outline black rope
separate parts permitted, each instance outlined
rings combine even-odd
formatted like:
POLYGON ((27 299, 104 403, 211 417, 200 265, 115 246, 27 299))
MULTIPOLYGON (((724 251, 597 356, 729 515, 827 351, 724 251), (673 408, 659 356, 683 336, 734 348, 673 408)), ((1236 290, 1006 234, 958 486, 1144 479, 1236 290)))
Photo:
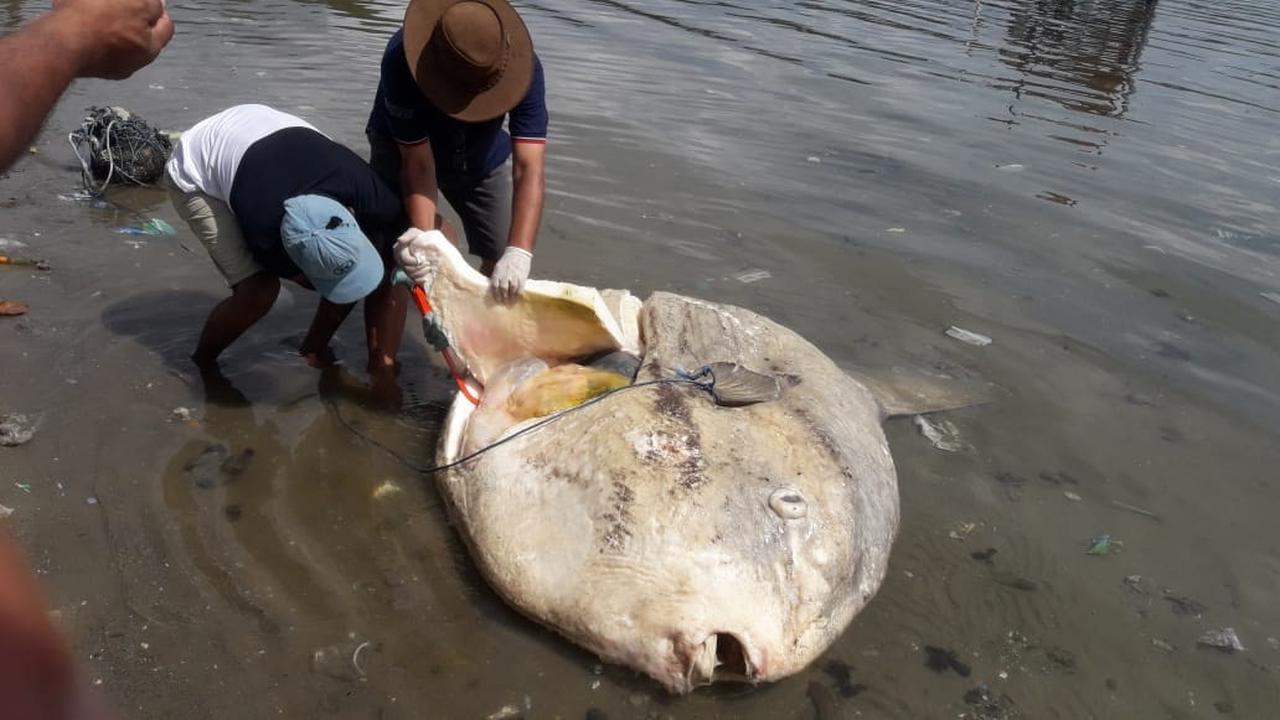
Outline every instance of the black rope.
POLYGON ((411 470, 425 474, 433 474, 457 467, 515 439, 533 432, 570 414, 587 408, 621 392, 665 384, 681 384, 690 385, 711 393, 714 387, 714 377, 710 367, 704 367, 692 373, 677 371, 677 376, 637 383, 610 390, 571 408, 559 411, 450 463, 429 467, 420 466, 404 457, 398 452, 360 431, 343 418, 335 401, 331 406, 338 421, 353 434, 381 450, 411 470))

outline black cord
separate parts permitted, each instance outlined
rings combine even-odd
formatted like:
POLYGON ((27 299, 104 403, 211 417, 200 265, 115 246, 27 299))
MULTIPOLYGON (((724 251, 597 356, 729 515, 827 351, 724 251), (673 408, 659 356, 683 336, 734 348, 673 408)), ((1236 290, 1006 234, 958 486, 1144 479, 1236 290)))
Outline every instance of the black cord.
POLYGON ((680 371, 676 377, 666 378, 638 383, 613 389, 575 406, 549 415, 535 423, 452 462, 431 467, 424 467, 412 462, 393 449, 370 437, 353 426, 344 418, 335 401, 331 406, 335 416, 341 424, 353 434, 381 450, 411 470, 425 474, 432 474, 454 468, 517 438, 537 430, 570 414, 584 409, 622 392, 663 384, 683 384, 690 385, 711 393, 714 386, 714 378, 709 367, 704 367, 693 373, 687 373, 680 371))

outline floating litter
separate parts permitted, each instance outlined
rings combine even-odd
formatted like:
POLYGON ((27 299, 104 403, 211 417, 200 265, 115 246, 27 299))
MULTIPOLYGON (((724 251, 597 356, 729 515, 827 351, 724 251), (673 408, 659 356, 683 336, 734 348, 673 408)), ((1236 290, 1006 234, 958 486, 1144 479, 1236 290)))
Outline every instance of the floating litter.
POLYGON ((1093 556, 1104 556, 1112 554, 1117 551, 1122 544, 1120 541, 1113 540, 1111 536, 1106 534, 1095 537, 1089 541, 1089 547, 1085 554, 1093 556))
POLYGON ((403 494, 403 489, 398 485, 388 479, 376 487, 371 496, 376 500, 382 500, 403 494))
POLYGON ((24 303, 13 301, 0 301, 0 316, 20 316, 25 314, 29 311, 29 307, 24 303))
POLYGON ((1209 631, 1196 640, 1199 645, 1210 647, 1229 653, 1240 652, 1245 650, 1234 629, 1230 627, 1209 631))
POLYGON ((901 227, 892 227, 884 229, 884 232, 898 234, 906 232, 905 228, 901 227))
POLYGON ((756 269, 734 276, 741 283, 749 284, 773 277, 769 271, 760 269, 756 269))
POLYGON ((807 162, 814 163, 821 163, 821 158, 817 156, 807 156, 807 162))
POLYGON ((963 329, 953 325, 948 328, 945 332, 946 335, 952 338, 968 344, 980 347, 990 345, 993 340, 989 337, 978 333, 963 329))
POLYGON ((912 419, 913 424, 919 432, 923 436, 937 449, 947 452, 959 452, 966 449, 966 445, 960 438, 958 429, 951 423, 945 420, 934 420, 925 415, 914 415, 912 419))
POLYGON ((125 226, 117 229, 117 233, 121 234, 130 235, 163 236, 172 236, 177 233, 172 226, 162 219, 158 218, 151 218, 137 225, 129 226, 125 226))
POLYGON ((14 509, 0 504, 0 519, 9 517, 15 512, 14 509))
POLYGON ((1017 172, 1025 169, 1025 165, 1013 163, 1014 164, 996 164, 996 169, 1007 172, 1017 172))
POLYGON ((0 413, 0 446, 13 447, 27 443, 33 438, 35 431, 35 423, 25 415, 14 413, 0 413))
POLYGON ((311 671, 334 679, 351 682, 362 681, 367 678, 366 671, 361 662, 363 652, 373 646, 369 641, 356 642, 354 637, 348 641, 319 648, 312 652, 311 671))
POLYGON ((1157 514, 1143 508, 1116 500, 1112 500, 1111 505, 1116 508, 1137 514, 1157 520, 1161 519, 1157 514))

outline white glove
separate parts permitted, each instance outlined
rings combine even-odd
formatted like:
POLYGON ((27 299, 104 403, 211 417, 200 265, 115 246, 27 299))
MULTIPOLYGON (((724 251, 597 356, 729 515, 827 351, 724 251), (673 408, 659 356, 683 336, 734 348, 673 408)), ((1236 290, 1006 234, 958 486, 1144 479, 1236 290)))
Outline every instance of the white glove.
POLYGON ((428 248, 431 241, 448 243, 447 238, 438 230, 423 231, 412 227, 398 238, 394 250, 395 258, 413 282, 420 285, 429 285, 437 269, 428 248))
POLYGON ((503 302, 510 302, 517 298, 521 293, 530 273, 532 257, 531 252, 517 247, 508 246, 494 268, 490 282, 492 292, 497 299, 503 302))

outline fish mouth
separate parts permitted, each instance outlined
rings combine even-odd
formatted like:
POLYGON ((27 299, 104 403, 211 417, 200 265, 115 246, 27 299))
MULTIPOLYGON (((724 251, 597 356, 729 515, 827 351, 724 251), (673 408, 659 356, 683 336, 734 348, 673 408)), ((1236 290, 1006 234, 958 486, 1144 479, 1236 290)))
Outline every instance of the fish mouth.
POLYGON ((759 677, 758 668, 752 660, 747 644, 738 636, 732 633, 723 631, 710 634, 702 643, 693 647, 688 659, 686 675, 686 687, 690 689, 719 682, 738 683, 756 683, 759 677))

